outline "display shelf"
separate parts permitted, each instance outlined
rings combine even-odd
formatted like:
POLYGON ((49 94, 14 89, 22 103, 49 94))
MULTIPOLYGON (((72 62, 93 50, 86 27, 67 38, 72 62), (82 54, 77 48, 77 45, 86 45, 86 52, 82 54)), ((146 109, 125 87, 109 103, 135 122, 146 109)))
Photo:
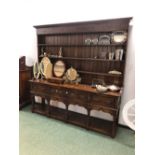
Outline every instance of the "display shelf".
POLYGON ((97 75, 111 77, 109 76, 114 77, 122 77, 122 73, 121 75, 113 74, 105 73, 91 72, 78 70, 78 73, 86 74, 97 75))
POLYGON ((38 44, 39 48, 40 46, 43 47, 49 46, 54 47, 99 47, 112 46, 123 46, 127 45, 124 43, 122 44, 116 44, 102 45, 81 45, 83 44, 79 45, 73 45, 75 44, 71 45, 73 44, 67 45, 68 44, 65 45, 61 44, 61 45, 47 44, 38 44))
POLYGON ((87 126, 86 125, 86 121, 87 123, 88 119, 87 115, 81 114, 76 112, 70 111, 68 111, 68 122, 69 122, 76 125, 83 127, 87 126))
POLYGON ((52 106, 50 106, 50 112, 49 117, 54 118, 60 120, 65 120, 66 118, 66 110, 62 109, 52 106))
MULTIPOLYGON (((126 61, 122 60, 110 60, 106 59, 94 58, 84 58, 80 57, 82 58, 76 57, 66 57, 52 56, 48 55, 49 58, 54 59, 58 59, 71 60, 77 60, 90 61, 97 61, 110 62, 117 62, 121 63, 119 62, 123 63, 126 61)), ((41 55, 38 57, 42 58, 45 56, 41 55)))
POLYGON ((37 103, 35 102, 34 108, 32 112, 33 112, 43 115, 47 115, 48 111, 48 109, 47 105, 44 105, 40 103, 37 103))
POLYGON ((95 131, 109 135, 111 134, 112 130, 112 123, 114 122, 106 120, 93 117, 90 117, 89 122, 89 128, 95 131))

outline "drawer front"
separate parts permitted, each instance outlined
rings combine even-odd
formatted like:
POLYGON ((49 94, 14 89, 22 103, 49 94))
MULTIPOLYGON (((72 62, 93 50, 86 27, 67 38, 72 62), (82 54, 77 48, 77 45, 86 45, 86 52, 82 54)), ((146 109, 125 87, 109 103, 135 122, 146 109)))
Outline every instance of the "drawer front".
POLYGON ((46 94, 47 95, 50 91, 50 87, 45 85, 32 84, 31 87, 31 92, 38 94, 46 94))
POLYGON ((95 106, 96 107, 97 106, 113 108, 117 108, 117 97, 110 97, 97 95, 93 95, 91 100, 90 103, 91 106, 95 106))
POLYGON ((68 94, 68 99, 67 97, 68 103, 69 104, 71 104, 78 105, 86 107, 88 103, 88 96, 89 94, 84 92, 72 90, 70 90, 68 94))
POLYGON ((64 98, 65 90, 57 88, 53 88, 53 86, 50 90, 50 95, 51 99, 61 101, 63 102, 64 98))
POLYGON ((89 107, 93 109, 99 108, 103 108, 105 107, 109 108, 118 109, 118 97, 110 96, 103 95, 90 93, 81 91, 74 90, 63 88, 55 87, 51 87, 47 85, 39 84, 31 84, 31 93, 37 94, 41 96, 45 96, 51 98, 51 99, 59 101, 64 102, 67 104, 71 104, 78 105, 86 107, 89 107))

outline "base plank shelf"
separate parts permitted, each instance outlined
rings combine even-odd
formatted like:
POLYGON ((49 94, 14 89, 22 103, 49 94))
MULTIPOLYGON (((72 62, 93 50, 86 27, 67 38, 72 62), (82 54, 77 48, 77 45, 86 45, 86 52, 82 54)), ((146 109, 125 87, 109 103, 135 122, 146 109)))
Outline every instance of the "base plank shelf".
MULTIPOLYGON (((53 66, 55 65, 57 61, 61 60, 65 66, 66 70, 72 67, 77 71, 81 79, 81 83, 79 84, 56 83, 46 80, 30 80, 30 89, 32 105, 32 111, 49 117, 57 119, 86 128, 86 129, 96 131, 97 131, 115 138, 116 133, 122 92, 116 92, 108 91, 104 93, 99 93, 95 88, 90 87, 94 85, 94 80, 102 80, 107 85, 116 85, 120 87, 123 87, 124 74, 126 65, 128 33, 129 23, 132 18, 128 17, 129 18, 110 19, 106 20, 82 22, 45 25, 39 25, 35 26, 37 34, 38 62, 41 62, 44 56, 48 57, 53 66), (101 111, 110 114, 112 117, 112 121, 96 118, 91 116, 91 110, 101 111), (88 115, 86 115, 68 110, 69 105, 78 105, 86 109, 88 115), (49 102, 53 100, 64 103, 66 109, 62 109, 52 106, 49 102), (41 106, 35 102, 35 96, 40 96, 42 100, 41 106), (117 71, 123 73, 120 75, 109 74, 109 71, 117 71), (118 42, 122 36, 126 39, 121 42, 118 42), (45 100, 46 99, 47 103, 45 106, 45 100)), ((54 73, 52 77, 56 77, 54 73)))
POLYGON ((43 115, 44 115, 51 118, 63 121, 67 123, 69 123, 80 126, 81 127, 86 128, 86 129, 96 131, 110 136, 112 134, 110 134, 112 130, 112 121, 108 121, 108 120, 101 119, 94 117, 90 116, 88 119, 88 116, 83 114, 72 111, 69 111, 69 109, 66 113, 66 109, 63 109, 52 106, 48 107, 46 104, 44 108, 44 110, 40 103, 36 103, 35 105, 35 109, 34 107, 33 112, 43 115), (48 108, 50 109, 50 114, 48 114, 48 108), (87 124, 87 127, 86 126, 87 124))

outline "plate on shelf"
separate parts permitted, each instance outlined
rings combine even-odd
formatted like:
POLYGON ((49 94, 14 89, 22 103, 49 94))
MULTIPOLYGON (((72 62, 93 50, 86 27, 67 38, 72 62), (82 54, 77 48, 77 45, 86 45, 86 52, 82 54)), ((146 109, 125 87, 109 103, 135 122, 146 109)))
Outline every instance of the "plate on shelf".
POLYGON ((40 68, 41 74, 43 74, 44 75, 46 79, 48 79, 52 77, 52 73, 53 65, 48 57, 44 57, 41 61, 40 64, 40 68))
POLYGON ((98 43, 98 38, 95 38, 91 40, 91 41, 93 45, 97 45, 98 43))
POLYGON ((74 81, 76 79, 78 75, 76 69, 75 69, 72 67, 68 69, 66 73, 67 79, 71 81, 74 81))
POLYGON ((115 70, 112 70, 107 73, 112 74, 120 75, 123 74, 119 71, 115 70))
POLYGON ((43 57, 41 61, 41 64, 42 62, 45 67, 47 64, 51 63, 50 59, 47 57, 43 57))
POLYGON ((123 31, 116 31, 118 32, 113 32, 111 36, 111 39, 113 43, 124 43, 127 39, 127 32, 123 31))
POLYGON ((90 38, 86 38, 85 41, 85 45, 90 45, 91 43, 91 39, 90 38))
POLYGON ((99 38, 98 45, 109 45, 110 43, 110 36, 108 35, 101 35, 99 38))
POLYGON ((48 63, 44 71, 45 77, 46 79, 50 79, 52 76, 52 64, 50 63, 48 63))
POLYGON ((62 77, 64 74, 66 69, 65 64, 62 60, 60 60, 56 61, 56 63, 54 65, 53 71, 55 76, 58 77, 62 77))

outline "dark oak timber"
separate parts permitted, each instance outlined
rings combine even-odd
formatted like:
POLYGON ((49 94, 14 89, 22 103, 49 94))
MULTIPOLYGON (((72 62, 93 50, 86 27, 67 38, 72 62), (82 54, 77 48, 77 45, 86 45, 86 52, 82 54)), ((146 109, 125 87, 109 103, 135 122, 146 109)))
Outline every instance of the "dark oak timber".
POLYGON ((117 19, 112 19, 96 21, 78 22, 72 23, 68 23, 45 25, 41 25, 35 26, 37 34, 38 60, 40 62, 43 57, 43 52, 45 52, 53 64, 58 60, 63 60, 65 64, 67 69, 72 66, 76 69, 82 80, 80 84, 66 84, 50 82, 47 80, 29 80, 31 86, 30 90, 32 102, 32 111, 49 117, 61 120, 65 122, 70 123, 86 128, 86 129, 96 131, 110 136, 115 138, 117 127, 118 117, 120 104, 121 94, 120 92, 112 92, 100 93, 96 91, 96 89, 91 87, 92 83, 94 79, 103 80, 107 85, 111 84, 115 84, 121 87, 123 87, 124 72, 126 59, 127 45, 127 41, 123 43, 118 44, 112 43, 112 41, 110 45, 85 45, 85 39, 89 38, 91 39, 98 38, 102 35, 110 35, 116 31, 124 31, 128 33, 129 22, 133 18, 121 18, 117 19), (111 114, 113 117, 112 121, 96 118, 91 116, 91 110, 96 110, 111 114), (110 51, 114 51, 118 48, 122 48, 124 52, 122 60, 108 60, 108 54, 110 51), (88 113, 86 115, 69 110, 69 105, 78 105, 84 107, 88 113), (58 108, 50 104, 50 100, 53 100, 63 102, 65 106, 65 109, 58 108), (117 70, 123 73, 120 75, 114 75, 107 73, 112 70, 117 70), (41 103, 36 103, 33 96, 39 96, 43 99, 41 103), (57 57, 60 48, 62 48, 62 57, 57 57), (102 52, 106 53, 104 59, 102 54, 102 52))
POLYGON ((25 60, 25 56, 22 56, 19 60, 19 108, 20 110, 25 106, 30 103, 30 85, 28 81, 29 80, 32 78, 32 67, 30 67, 26 66, 25 60))

